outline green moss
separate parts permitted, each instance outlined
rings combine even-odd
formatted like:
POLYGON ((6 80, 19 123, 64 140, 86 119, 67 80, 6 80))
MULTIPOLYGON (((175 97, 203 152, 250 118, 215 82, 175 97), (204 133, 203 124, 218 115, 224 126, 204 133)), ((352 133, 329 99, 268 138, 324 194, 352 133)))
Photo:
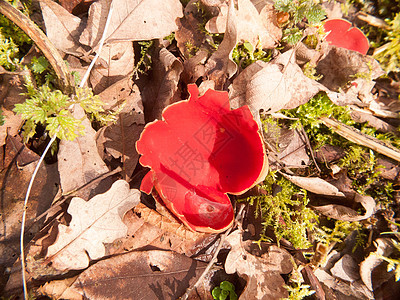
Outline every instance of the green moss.
POLYGON ((278 246, 280 240, 283 238, 287 239, 297 249, 306 249, 312 246, 308 239, 308 231, 313 231, 318 222, 318 217, 307 205, 309 201, 306 191, 300 189, 282 176, 278 175, 274 172, 270 172, 261 187, 264 191, 265 195, 253 196, 246 199, 252 205, 256 205, 257 209, 257 215, 261 216, 263 228, 264 228, 260 241, 266 241, 270 239, 265 235, 268 228, 273 228, 277 240, 278 246))
POLYGON ((268 62, 272 59, 272 54, 270 50, 265 51, 258 48, 254 49, 251 43, 247 42, 237 44, 233 50, 232 55, 233 60, 240 68, 244 69, 248 66, 256 61, 261 61, 268 62))

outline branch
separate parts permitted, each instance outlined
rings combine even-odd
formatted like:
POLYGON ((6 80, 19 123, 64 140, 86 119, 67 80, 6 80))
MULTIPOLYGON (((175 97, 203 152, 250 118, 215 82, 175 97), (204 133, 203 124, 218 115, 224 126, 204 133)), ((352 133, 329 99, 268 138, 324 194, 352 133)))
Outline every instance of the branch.
POLYGON ((15 24, 19 27, 29 36, 42 52, 47 59, 50 63, 57 76, 59 84, 64 92, 68 94, 72 93, 74 88, 73 87, 72 80, 66 65, 58 51, 48 38, 34 22, 21 12, 10 4, 4 0, 0 1, 0 12, 15 24))

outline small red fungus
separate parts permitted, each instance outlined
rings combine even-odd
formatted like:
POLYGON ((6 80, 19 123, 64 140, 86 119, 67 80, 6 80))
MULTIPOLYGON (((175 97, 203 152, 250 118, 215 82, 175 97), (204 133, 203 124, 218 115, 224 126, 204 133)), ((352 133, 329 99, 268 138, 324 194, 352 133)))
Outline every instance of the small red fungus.
POLYGON ((220 232, 230 227, 233 222, 234 216, 233 209, 227 193, 240 194, 252 187, 264 178, 268 170, 268 164, 262 139, 258 131, 258 127, 247 105, 235 110, 230 109, 228 96, 227 92, 209 90, 199 98, 197 85, 188 85, 190 99, 172 104, 165 109, 162 115, 163 121, 155 121, 147 124, 136 144, 137 151, 141 154, 140 163, 144 166, 152 168, 141 183, 141 190, 149 194, 154 187, 166 207, 185 224, 193 230, 205 232, 220 232))
POLYGON ((349 21, 342 19, 331 19, 324 22, 324 29, 327 34, 326 39, 331 44, 335 46, 345 48, 349 50, 353 50, 365 55, 368 51, 369 47, 369 43, 368 40, 361 30, 355 27, 351 27, 352 25, 349 21))

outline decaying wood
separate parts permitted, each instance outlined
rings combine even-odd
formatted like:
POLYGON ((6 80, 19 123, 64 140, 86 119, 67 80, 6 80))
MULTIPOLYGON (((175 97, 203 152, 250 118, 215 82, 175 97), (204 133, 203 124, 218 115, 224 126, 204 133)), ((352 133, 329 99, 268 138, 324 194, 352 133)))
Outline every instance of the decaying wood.
POLYGON ((375 138, 362 133, 359 131, 336 120, 331 118, 323 117, 321 119, 324 124, 338 134, 352 142, 369 148, 377 152, 387 156, 395 160, 400 162, 400 151, 394 147, 390 147, 383 142, 375 138))

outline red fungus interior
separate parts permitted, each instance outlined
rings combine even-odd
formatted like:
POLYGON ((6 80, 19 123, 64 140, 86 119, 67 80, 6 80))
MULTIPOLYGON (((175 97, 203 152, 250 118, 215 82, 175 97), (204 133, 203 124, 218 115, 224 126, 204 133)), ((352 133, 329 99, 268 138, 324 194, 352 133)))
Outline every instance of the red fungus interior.
POLYGON ((324 29, 328 34, 325 39, 333 45, 355 51, 365 55, 368 51, 369 47, 369 43, 368 40, 361 30, 355 27, 350 27, 353 25, 346 20, 340 19, 332 19, 324 22, 324 29))
POLYGON ((231 111, 229 105, 228 93, 209 90, 202 97, 198 97, 198 88, 194 85, 189 85, 190 99, 173 104, 166 108, 163 113, 163 121, 155 121, 146 126, 137 144, 137 151, 142 154, 140 161, 142 165, 150 167, 152 171, 143 179, 141 190, 149 193, 153 185, 167 207, 183 222, 194 230, 205 231, 220 231, 230 226, 233 220, 233 211, 229 198, 225 193, 239 194, 255 185, 266 170, 266 161, 265 152, 262 140, 258 132, 258 126, 250 112, 247 106, 231 111))

